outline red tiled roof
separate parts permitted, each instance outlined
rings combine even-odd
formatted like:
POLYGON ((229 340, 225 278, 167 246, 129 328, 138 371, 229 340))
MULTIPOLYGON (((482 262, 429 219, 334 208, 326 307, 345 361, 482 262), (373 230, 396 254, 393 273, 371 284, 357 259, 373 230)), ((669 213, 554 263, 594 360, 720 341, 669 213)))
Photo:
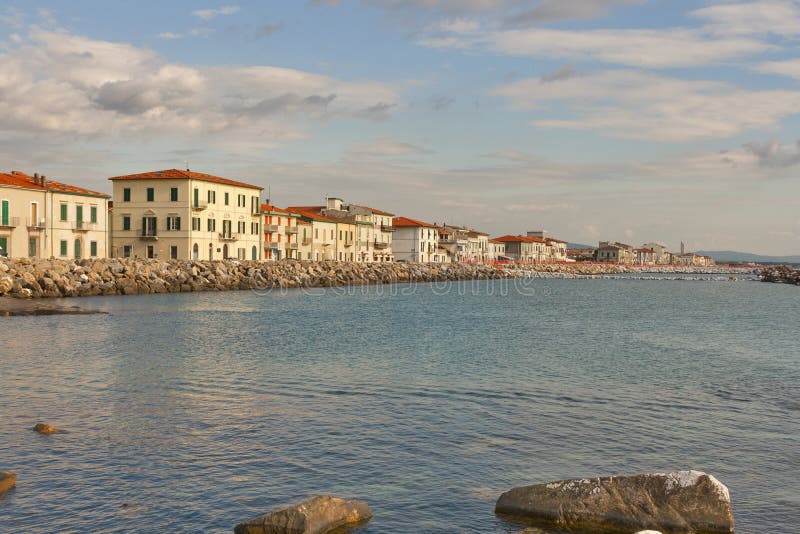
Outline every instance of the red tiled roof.
POLYGON ((291 216, 296 214, 286 209, 281 208, 273 205, 267 204, 261 204, 261 208, 262 212, 275 212, 285 214, 291 216))
POLYGON ((175 179, 191 179, 234 186, 263 190, 263 187, 236 181, 212 175, 187 170, 167 169, 168 170, 153 171, 137 174, 118 176, 109 178, 109 180, 142 180, 175 179))
POLYGON ((505 242, 497 239, 490 239, 489 241, 490 243, 499 244, 505 244, 505 242))
POLYGON ((372 208, 367 206, 352 204, 354 206, 362 208, 370 211, 374 213, 375 214, 387 216, 395 216, 393 215, 395 214, 384 211, 372 208))
POLYGON ((285 208, 288 210, 301 216, 307 217, 315 220, 334 223, 341 222, 332 218, 324 216, 319 212, 325 207, 321 206, 292 206, 285 208))
POLYGON ((506 243, 512 242, 541 243, 545 242, 543 239, 535 237, 506 235, 498 238, 494 238, 494 241, 506 243))
POLYGON ((405 217, 394 217, 393 222, 394 227, 417 227, 436 228, 436 226, 432 224, 417 220, 405 217))
POLYGON ((656 252, 652 249, 644 248, 638 248, 640 249, 635 249, 635 252, 640 253, 654 253, 656 252))
POLYGON ((107 198, 111 198, 110 195, 63 183, 46 178, 44 186, 34 183, 33 177, 19 171, 12 171, 9 173, 0 173, 0 184, 21 187, 34 190, 69 193, 107 198))
POLYGON ((564 241, 554 238, 549 237, 544 240, 548 243, 553 242, 565 244, 568 242, 564 241))

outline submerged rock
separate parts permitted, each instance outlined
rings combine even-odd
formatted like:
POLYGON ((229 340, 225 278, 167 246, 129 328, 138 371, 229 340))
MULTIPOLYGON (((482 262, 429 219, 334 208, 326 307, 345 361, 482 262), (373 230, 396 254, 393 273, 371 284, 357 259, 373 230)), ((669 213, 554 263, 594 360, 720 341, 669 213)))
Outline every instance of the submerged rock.
POLYGON ((14 472, 6 471, 0 471, 0 498, 4 494, 11 489, 15 487, 16 483, 16 475, 14 472))
POLYGON ((357 524, 369 520, 372 516, 371 510, 365 502, 356 500, 347 501, 343 499, 327 496, 319 496, 301 503, 255 518, 237 525, 234 530, 235 534, 325 534, 343 526, 357 524))
POLYGON ((44 435, 48 435, 56 433, 62 433, 66 431, 59 429, 47 424, 41 423, 37 423, 33 428, 33 430, 39 433, 44 435))
POLYGON ((729 489, 712 476, 698 471, 680 471, 671 473, 646 474, 634 476, 566 480, 512 489, 501 496, 497 502, 495 511, 513 521, 549 524, 568 529, 596 533, 629 533, 638 529, 652 529, 670 533, 719 534, 735 532, 729 489))

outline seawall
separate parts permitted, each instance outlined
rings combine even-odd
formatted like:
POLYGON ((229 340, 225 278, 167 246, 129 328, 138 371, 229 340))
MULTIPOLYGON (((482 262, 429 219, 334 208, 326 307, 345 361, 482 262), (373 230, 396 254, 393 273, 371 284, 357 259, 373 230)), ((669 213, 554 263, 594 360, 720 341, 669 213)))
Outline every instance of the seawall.
POLYGON ((520 266, 500 266, 477 264, 428 264, 300 262, 216 261, 192 261, 132 259, 67 260, 55 259, 0 259, 0 295, 21 298, 47 298, 108 295, 117 295, 282 288, 321 287, 402 283, 549 277, 576 277, 643 272, 668 273, 695 273, 708 272, 731 273, 730 269, 651 267, 593 264, 547 264, 520 266))

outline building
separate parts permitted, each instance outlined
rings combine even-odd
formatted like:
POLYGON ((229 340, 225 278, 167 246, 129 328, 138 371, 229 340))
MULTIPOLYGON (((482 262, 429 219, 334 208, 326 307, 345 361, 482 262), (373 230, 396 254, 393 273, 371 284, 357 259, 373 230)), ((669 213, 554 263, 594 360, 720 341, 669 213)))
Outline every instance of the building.
POLYGON ((528 263, 542 262, 547 260, 547 244, 545 240, 539 237, 506 235, 501 237, 495 238, 494 241, 506 244, 505 245, 506 256, 513 261, 528 263))
POLYGON ((109 195, 55 181, 37 173, 31 176, 19 171, 0 173, 0 249, 10 257, 38 257, 79 259, 84 258, 101 258, 107 256, 108 231, 107 220, 109 195))
POLYGON ((646 243, 642 245, 642 248, 649 249, 653 250, 655 254, 655 262, 658 264, 670 264, 672 261, 672 255, 669 251, 666 245, 656 242, 652 242, 650 243, 646 243))
POLYGON ((701 267, 708 266, 714 266, 716 263, 713 258, 692 253, 684 253, 682 254, 673 255, 673 264, 684 266, 697 266, 701 267))
POLYGON ((567 242, 556 239, 548 236, 548 232, 544 230, 526 232, 528 237, 535 237, 544 240, 547 247, 544 254, 545 256, 542 261, 555 262, 564 262, 568 261, 567 250, 567 242))
POLYGON ((596 258, 596 248, 571 248, 567 250, 567 254, 568 260, 579 262, 593 262, 596 258))
POLYGON ((219 260, 226 259, 262 259, 263 238, 260 212, 262 187, 207 174, 186 170, 169 169, 122 176, 112 177, 114 203, 112 253, 118 257, 219 260))
POLYGON ((652 265, 656 264, 657 254, 655 250, 647 248, 639 248, 635 250, 637 256, 636 263, 640 265, 652 265))
POLYGON ((264 259, 271 261, 277 261, 285 259, 300 259, 300 244, 298 220, 300 215, 270 204, 261 204, 261 212, 263 217, 264 245, 264 259))
POLYGON ((395 260, 414 263, 444 263, 443 253, 439 251, 439 235, 437 227, 433 224, 405 217, 393 217, 393 223, 395 231, 393 238, 393 251, 395 260))
POLYGON ((501 261, 505 261, 509 259, 506 253, 506 243, 499 241, 495 239, 490 239, 488 242, 488 250, 489 258, 488 258, 490 262, 501 261))
POLYGON ((623 243, 613 242, 600 242, 596 253, 597 255, 596 260, 600 262, 632 264, 637 261, 636 253, 631 246, 623 243))
POLYGON ((287 209, 293 213, 297 213, 306 224, 301 227, 304 235, 308 235, 308 238, 303 237, 302 244, 306 257, 301 259, 316 261, 332 261, 337 259, 337 250, 338 246, 337 235, 337 220, 323 215, 319 206, 304 207, 294 206, 287 209))

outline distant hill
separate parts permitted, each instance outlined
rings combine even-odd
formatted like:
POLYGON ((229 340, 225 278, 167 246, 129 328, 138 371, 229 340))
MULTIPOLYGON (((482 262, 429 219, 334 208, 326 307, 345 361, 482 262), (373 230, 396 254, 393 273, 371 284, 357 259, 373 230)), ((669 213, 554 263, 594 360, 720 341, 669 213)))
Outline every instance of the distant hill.
POLYGON ((800 255, 790 256, 767 256, 744 252, 730 251, 698 251, 697 254, 703 255, 711 257, 718 262, 764 263, 781 263, 800 264, 800 255))
POLYGON ((580 244, 572 243, 568 243, 567 246, 568 249, 581 249, 596 248, 595 246, 589 245, 580 244))

